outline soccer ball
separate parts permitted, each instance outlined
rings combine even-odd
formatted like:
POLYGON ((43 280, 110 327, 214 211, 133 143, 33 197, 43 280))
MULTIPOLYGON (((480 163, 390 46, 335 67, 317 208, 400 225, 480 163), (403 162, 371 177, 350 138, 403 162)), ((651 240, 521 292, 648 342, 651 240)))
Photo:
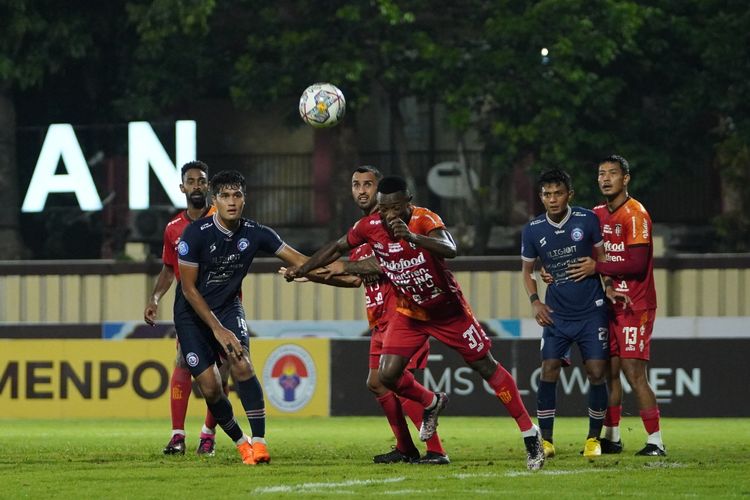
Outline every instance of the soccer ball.
POLYGON ((315 83, 306 88, 300 99, 299 106, 299 112, 301 117, 304 122, 316 128, 322 128, 331 127, 337 124, 344 115, 346 104, 343 93, 335 86, 329 83, 315 83))

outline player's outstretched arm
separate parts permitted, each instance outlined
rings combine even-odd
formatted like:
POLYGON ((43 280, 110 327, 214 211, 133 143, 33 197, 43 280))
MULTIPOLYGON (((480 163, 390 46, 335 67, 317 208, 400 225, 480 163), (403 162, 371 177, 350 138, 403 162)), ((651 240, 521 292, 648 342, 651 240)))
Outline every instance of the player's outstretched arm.
MULTIPOLYGON (((350 275, 329 275, 325 268, 315 267, 310 271, 303 274, 300 272, 302 268, 309 260, 307 257, 288 245, 286 245, 276 255, 291 267, 296 267, 299 274, 303 277, 311 281, 334 286, 355 288, 361 286, 361 277, 350 275)), ((289 267, 285 273, 285 278, 289 272, 289 267)))
POLYGON ((148 299, 144 312, 144 321, 148 324, 152 326, 155 324, 159 301, 168 290, 174 280, 175 276, 174 270, 171 266, 163 265, 161 270, 158 276, 153 290, 148 299))
POLYGON ((327 265, 340 258, 350 248, 345 235, 337 240, 329 243, 321 248, 308 259, 304 262, 304 256, 301 264, 296 262, 288 262, 287 271, 284 278, 289 282, 299 277, 306 276, 313 270, 327 265))

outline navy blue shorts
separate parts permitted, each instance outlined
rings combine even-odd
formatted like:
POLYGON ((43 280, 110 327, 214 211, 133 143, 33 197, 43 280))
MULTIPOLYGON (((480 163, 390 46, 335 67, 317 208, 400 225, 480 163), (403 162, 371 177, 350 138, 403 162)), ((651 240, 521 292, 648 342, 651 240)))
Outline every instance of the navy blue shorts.
MULTIPOLYGON (((191 311, 190 317, 186 314, 182 314, 179 318, 175 318, 175 325, 179 344, 186 363, 193 377, 197 376, 214 364, 221 365, 224 350, 214 336, 210 328, 191 311)), ((217 315, 223 326, 233 332, 245 350, 249 350, 249 336, 243 308, 239 303, 217 315)))
POLYGON ((541 348, 542 359, 561 359, 569 355, 570 347, 573 343, 577 344, 584 362, 589 359, 604 360, 609 359, 608 317, 606 308, 602 307, 584 318, 575 320, 561 319, 553 314, 554 325, 543 328, 541 348))

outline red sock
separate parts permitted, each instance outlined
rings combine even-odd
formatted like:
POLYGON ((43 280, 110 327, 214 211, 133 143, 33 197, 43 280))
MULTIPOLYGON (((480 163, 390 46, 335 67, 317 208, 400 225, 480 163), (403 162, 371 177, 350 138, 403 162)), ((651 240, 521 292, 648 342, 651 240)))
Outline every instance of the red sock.
POLYGON ((396 448, 403 453, 408 453, 416 448, 409 432, 403 412, 398 400, 394 393, 390 391, 384 395, 376 398, 378 402, 381 406, 389 423, 393 433, 396 438, 396 448))
MULTIPOLYGON (((204 425, 209 429, 215 430, 217 424, 216 420, 208 408, 207 410, 204 425)), ((229 386, 227 383, 223 383, 223 390, 225 395, 229 396, 229 386)), ((207 437, 202 434, 201 438, 202 437, 207 437)))
POLYGON ((622 407, 621 405, 617 406, 609 406, 606 411, 603 425, 609 427, 618 427, 621 419, 622 407))
POLYGON ((509 413, 515 420, 522 433, 532 428, 533 424, 519 394, 515 381, 508 371, 498 363, 496 371, 488 381, 488 383, 498 397, 505 406, 509 413))
POLYGON ((660 414, 658 406, 656 406, 639 412, 644 425, 645 429, 648 434, 652 434, 655 432, 659 431, 660 427, 659 424, 660 414))
POLYGON ((170 382, 170 402, 172 422, 172 429, 184 429, 186 415, 190 393, 192 389, 191 376, 190 372, 187 368, 175 367, 170 382))
MULTIPOLYGON (((407 399, 399 398, 404 411, 409 417, 417 429, 420 429, 422 422, 422 417, 424 408, 418 403, 407 399)), ((439 437, 437 431, 426 443, 426 447, 427 451, 438 453, 442 455, 446 454, 439 437)))
POLYGON ((417 382, 414 375, 406 369, 397 383, 396 391, 393 391, 400 397, 418 402, 425 408, 432 404, 435 394, 417 382))

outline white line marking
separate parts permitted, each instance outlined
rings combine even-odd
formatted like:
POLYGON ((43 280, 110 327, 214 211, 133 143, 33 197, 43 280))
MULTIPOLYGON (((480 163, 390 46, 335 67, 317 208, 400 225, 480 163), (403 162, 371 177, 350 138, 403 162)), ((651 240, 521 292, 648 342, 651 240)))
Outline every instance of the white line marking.
POLYGON ((297 492, 303 492, 309 490, 326 489, 330 489, 354 486, 361 486, 375 484, 384 484, 404 481, 405 477, 390 478, 375 480, 353 480, 338 482, 329 482, 305 483, 294 485, 289 485, 265 487, 259 487, 254 490, 255 493, 274 493, 297 492))

